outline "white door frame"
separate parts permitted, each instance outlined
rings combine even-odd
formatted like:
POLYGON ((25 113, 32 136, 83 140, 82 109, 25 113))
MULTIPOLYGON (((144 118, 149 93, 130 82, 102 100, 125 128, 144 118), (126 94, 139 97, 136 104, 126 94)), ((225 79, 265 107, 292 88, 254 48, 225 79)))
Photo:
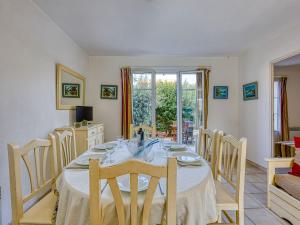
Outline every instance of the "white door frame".
POLYGON ((300 54, 300 50, 298 50, 293 52, 292 52, 281 57, 273 60, 270 63, 270 85, 270 100, 271 114, 270 129, 270 133, 271 139, 270 137, 271 143, 271 157, 273 157, 275 156, 274 151, 275 150, 274 147, 274 78, 275 74, 274 73, 275 68, 275 64, 279 62, 292 57, 296 55, 300 54))

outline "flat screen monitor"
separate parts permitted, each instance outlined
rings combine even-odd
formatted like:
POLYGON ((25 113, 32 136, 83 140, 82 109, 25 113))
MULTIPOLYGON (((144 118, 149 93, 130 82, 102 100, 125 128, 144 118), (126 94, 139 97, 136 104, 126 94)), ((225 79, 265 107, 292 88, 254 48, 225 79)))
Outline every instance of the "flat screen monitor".
POLYGON ((76 106, 76 122, 82 122, 83 120, 92 121, 93 121, 93 107, 91 106, 76 106))

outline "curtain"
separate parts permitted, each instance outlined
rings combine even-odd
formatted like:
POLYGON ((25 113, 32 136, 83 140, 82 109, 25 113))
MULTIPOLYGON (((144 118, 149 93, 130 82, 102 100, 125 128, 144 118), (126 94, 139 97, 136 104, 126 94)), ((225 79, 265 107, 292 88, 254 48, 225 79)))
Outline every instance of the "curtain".
POLYGON ((122 136, 127 139, 130 138, 130 126, 132 122, 132 93, 131 72, 131 68, 127 67, 123 68, 121 68, 121 72, 122 92, 122 136))
MULTIPOLYGON (((203 100, 203 109, 202 116, 199 117, 200 122, 203 116, 203 127, 206 128, 207 128, 208 120, 208 104, 209 86, 209 78, 210 70, 208 69, 201 69, 200 67, 199 71, 201 72, 197 72, 196 80, 197 84, 198 94, 197 92, 198 98, 203 100)), ((199 104, 198 106, 199 108, 200 103, 200 102, 201 101, 197 102, 199 104)))
POLYGON ((203 100, 203 108, 204 122, 204 126, 205 130, 207 128, 208 120, 208 104, 209 88, 209 78, 210 70, 208 69, 204 69, 204 74, 203 72, 204 78, 204 88, 203 95, 204 93, 203 100))
POLYGON ((198 115, 196 119, 196 128, 199 129, 203 124, 200 123, 204 120, 202 118, 203 116, 203 112, 200 112, 203 110, 202 103, 203 96, 202 89, 203 91, 202 82, 203 79, 202 72, 197 72, 196 78, 197 92, 196 96, 197 96, 197 114, 198 115))
POLYGON ((288 114, 288 103, 286 87, 287 82, 287 78, 285 77, 284 77, 280 79, 280 88, 281 94, 280 94, 281 112, 281 137, 282 141, 288 141, 289 139, 289 133, 288 114))

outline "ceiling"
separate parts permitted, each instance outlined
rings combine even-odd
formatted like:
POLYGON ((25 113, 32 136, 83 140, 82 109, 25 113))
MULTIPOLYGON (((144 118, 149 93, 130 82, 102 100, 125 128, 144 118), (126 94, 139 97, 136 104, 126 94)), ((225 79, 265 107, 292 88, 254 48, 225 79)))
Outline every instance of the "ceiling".
POLYGON ((173 55, 196 56, 213 56, 236 55, 257 43, 276 37, 290 27, 300 24, 300 0, 294 0, 175 0, 47 0, 32 0, 79 45, 90 55, 173 55))
POLYGON ((300 65, 300 54, 297 54, 297 55, 290 57, 279 62, 275 63, 275 66, 293 66, 298 65, 296 66, 300 65))

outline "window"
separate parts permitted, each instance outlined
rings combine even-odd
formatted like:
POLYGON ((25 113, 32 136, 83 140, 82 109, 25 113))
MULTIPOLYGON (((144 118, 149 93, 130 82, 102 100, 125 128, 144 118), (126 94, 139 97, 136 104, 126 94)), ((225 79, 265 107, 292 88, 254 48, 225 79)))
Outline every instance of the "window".
POLYGON ((133 119, 134 125, 144 124, 149 125, 155 124, 157 129, 157 134, 163 137, 187 144, 194 144, 193 130, 199 128, 202 124, 202 86, 202 72, 199 76, 197 72, 183 72, 171 70, 157 71, 153 70, 145 71, 133 71, 132 75, 133 83, 132 93, 133 119))
POLYGON ((280 82, 278 81, 274 81, 274 130, 280 132, 281 119, 280 110, 281 105, 280 102, 280 82))

